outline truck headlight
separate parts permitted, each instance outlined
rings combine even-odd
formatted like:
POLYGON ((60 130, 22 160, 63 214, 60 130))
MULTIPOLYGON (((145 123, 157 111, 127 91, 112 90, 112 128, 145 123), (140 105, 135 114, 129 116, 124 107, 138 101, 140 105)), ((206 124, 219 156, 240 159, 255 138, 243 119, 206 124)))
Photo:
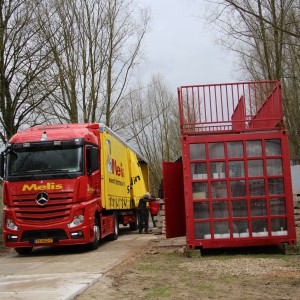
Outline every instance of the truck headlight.
POLYGON ((72 222, 68 224, 68 228, 72 228, 78 226, 82 224, 84 220, 84 215, 77 215, 76 217, 75 215, 72 222))
POLYGON ((19 227, 13 222, 14 221, 10 219, 6 219, 6 224, 7 228, 11 229, 12 230, 18 231, 19 229, 19 227))

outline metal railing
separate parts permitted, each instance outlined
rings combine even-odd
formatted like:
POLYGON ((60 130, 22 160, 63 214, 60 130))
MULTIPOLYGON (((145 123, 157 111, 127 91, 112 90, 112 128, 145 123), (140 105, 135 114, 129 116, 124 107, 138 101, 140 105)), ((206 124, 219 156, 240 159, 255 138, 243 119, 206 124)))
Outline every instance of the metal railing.
POLYGON ((201 134, 233 132, 241 132, 257 130, 264 130, 279 129, 283 127, 282 121, 283 117, 282 109, 281 86, 279 81, 262 81, 258 82, 247 82, 203 85, 185 86, 178 87, 178 93, 181 133, 184 134, 201 134))

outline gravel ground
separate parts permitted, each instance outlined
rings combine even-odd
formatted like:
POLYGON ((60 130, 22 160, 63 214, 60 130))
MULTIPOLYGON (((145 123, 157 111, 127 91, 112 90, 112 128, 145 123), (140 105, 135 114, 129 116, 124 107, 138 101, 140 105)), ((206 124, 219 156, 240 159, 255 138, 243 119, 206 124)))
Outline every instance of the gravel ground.
POLYGON ((261 258, 233 258, 222 260, 216 259, 187 262, 179 264, 179 269, 180 267, 183 271, 196 272, 203 272, 208 275, 219 275, 248 276, 253 276, 262 275, 266 274, 279 272, 282 274, 295 272, 295 276, 299 275, 300 269, 297 267, 285 266, 285 262, 283 259, 261 258))
MULTIPOLYGON (((207 251, 204 256, 190 258, 180 255, 182 249, 177 247, 158 247, 155 240, 145 248, 140 250, 135 256, 119 265, 103 276, 101 280, 78 296, 75 300, 83 300, 98 299, 100 294, 106 300, 125 299, 129 300, 144 299, 168 299, 172 300, 193 299, 259 299, 298 300, 300 293, 300 255, 291 255, 283 254, 278 247, 258 248, 258 252, 245 249, 216 253, 207 251)), ((300 242, 300 227, 297 231, 298 245, 300 242)))

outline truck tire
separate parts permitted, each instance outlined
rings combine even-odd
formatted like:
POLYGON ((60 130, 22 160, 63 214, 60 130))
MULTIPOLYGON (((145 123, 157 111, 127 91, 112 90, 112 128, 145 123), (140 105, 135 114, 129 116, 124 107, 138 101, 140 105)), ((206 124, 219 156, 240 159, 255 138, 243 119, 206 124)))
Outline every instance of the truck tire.
POLYGON ((88 244, 88 249, 91 250, 96 250, 99 246, 99 245, 101 238, 101 234, 98 220, 95 216, 94 218, 94 241, 88 244))
POLYGON ((115 213, 114 215, 114 230, 113 234, 109 235, 108 238, 108 239, 112 241, 112 240, 116 240, 118 239, 119 231, 119 226, 118 217, 115 213))
POLYGON ((29 255, 32 251, 33 247, 18 247, 20 248, 15 248, 15 251, 20 255, 29 255))

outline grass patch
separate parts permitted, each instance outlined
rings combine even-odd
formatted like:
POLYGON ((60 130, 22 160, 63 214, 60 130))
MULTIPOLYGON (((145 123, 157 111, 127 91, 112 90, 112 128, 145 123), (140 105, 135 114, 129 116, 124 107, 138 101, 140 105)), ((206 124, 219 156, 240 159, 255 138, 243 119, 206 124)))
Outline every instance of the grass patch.
POLYGON ((155 287, 145 294, 146 299, 156 299, 167 298, 171 297, 172 293, 172 287, 168 285, 164 286, 163 286, 155 288, 155 287))

